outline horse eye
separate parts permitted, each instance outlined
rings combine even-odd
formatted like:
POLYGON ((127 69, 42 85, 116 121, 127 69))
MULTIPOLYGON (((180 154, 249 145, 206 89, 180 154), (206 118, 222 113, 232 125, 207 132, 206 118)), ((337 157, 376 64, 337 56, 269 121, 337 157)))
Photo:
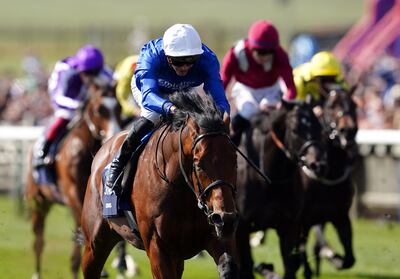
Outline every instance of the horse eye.
POLYGON ((98 113, 103 117, 108 117, 110 114, 108 109, 104 105, 100 105, 98 109, 98 113))

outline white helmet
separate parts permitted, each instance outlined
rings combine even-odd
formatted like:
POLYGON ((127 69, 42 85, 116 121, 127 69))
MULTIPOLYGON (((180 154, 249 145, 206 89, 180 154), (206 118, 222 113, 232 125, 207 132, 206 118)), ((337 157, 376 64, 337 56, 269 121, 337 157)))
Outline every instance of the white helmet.
POLYGON ((177 57, 199 55, 203 53, 202 44, 201 39, 198 33, 191 24, 175 24, 166 30, 163 37, 163 48, 166 56, 177 57))

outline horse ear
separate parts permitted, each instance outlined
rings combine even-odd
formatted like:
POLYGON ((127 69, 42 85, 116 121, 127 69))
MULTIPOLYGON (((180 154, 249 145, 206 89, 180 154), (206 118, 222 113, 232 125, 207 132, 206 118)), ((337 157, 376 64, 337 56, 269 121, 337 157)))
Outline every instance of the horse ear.
POLYGON ((228 113, 226 112, 224 112, 223 117, 223 122, 225 127, 228 132, 229 130, 230 124, 231 120, 230 122, 230 117, 228 113))

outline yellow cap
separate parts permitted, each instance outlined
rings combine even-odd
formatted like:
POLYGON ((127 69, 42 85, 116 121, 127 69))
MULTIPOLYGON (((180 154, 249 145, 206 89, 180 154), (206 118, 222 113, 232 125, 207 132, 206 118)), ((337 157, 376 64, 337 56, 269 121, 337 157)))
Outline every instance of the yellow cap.
POLYGON ((323 51, 318 53, 313 56, 310 62, 310 70, 311 78, 319 76, 341 76, 342 74, 341 67, 335 56, 330 52, 326 51, 323 51))

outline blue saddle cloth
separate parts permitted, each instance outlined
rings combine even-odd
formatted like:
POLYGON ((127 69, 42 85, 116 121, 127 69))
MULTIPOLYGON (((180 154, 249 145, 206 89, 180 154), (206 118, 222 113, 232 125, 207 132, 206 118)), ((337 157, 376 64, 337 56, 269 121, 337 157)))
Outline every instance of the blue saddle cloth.
MULTIPOLYGON (((131 211, 133 208, 131 204, 130 199, 131 189, 125 189, 124 186, 120 197, 117 196, 114 191, 106 186, 106 182, 111 164, 111 162, 106 165, 102 172, 103 203, 103 216, 107 218, 110 217, 114 217, 123 216, 123 211, 131 211)), ((143 137, 140 144, 137 148, 133 153, 130 160, 131 167, 126 170, 131 171, 135 171, 138 158, 152 134, 154 133, 152 131, 143 137)), ((124 170, 120 175, 118 179, 123 180, 125 168, 124 170)))

